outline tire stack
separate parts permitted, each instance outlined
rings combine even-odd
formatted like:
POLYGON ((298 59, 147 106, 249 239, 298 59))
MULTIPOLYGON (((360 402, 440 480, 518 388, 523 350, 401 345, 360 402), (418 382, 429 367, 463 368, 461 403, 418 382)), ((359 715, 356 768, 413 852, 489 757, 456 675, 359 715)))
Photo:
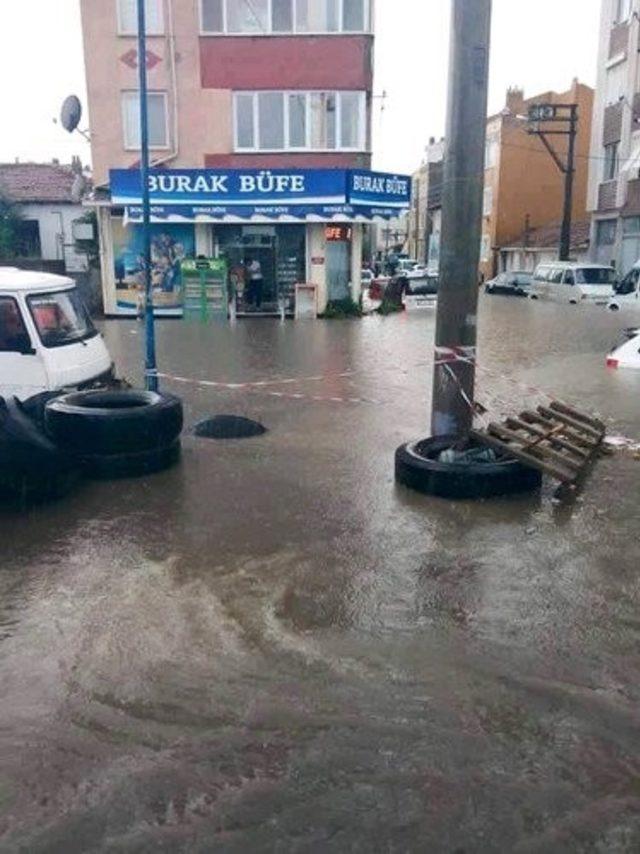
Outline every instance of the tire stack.
POLYGON ((98 390, 67 394, 49 402, 45 410, 45 426, 48 434, 60 449, 74 456, 87 476, 98 479, 109 479, 141 476, 161 471, 176 463, 180 456, 180 436, 183 425, 183 411, 181 402, 176 396, 136 390, 98 390))

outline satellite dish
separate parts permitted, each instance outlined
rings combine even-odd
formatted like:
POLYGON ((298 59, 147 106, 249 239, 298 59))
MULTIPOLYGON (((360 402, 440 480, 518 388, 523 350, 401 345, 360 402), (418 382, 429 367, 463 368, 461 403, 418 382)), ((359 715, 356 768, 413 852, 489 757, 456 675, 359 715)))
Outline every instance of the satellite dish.
POLYGON ((82 106, 78 97, 74 95, 69 95, 64 101, 62 105, 60 117, 62 126, 70 133, 74 132, 77 128, 82 116, 82 106))

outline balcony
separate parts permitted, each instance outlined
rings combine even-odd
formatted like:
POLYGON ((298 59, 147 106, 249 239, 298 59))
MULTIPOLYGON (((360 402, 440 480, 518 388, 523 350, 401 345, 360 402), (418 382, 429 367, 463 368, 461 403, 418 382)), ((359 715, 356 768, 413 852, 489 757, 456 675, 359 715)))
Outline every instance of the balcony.
POLYGON ((627 198, 623 210, 623 215, 640 215, 640 178, 637 178, 627 183, 627 198))
POLYGON ((610 35, 609 56, 609 60, 620 54, 627 54, 628 50, 629 34, 629 27, 628 23, 615 24, 610 35))
POLYGON ((617 209, 617 193, 618 181, 617 180, 608 181, 600 184, 598 194, 598 212, 613 210, 617 209))

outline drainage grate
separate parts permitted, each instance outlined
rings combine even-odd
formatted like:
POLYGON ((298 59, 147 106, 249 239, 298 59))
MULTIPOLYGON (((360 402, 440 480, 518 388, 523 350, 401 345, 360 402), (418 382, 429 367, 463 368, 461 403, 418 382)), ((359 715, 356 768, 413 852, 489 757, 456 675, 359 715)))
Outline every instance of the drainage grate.
POLYGON ((195 428, 195 435, 202 438, 216 439, 220 440, 249 438, 262 435, 267 432, 267 428, 258 422, 243 417, 230 415, 219 415, 204 420, 198 423, 195 428))

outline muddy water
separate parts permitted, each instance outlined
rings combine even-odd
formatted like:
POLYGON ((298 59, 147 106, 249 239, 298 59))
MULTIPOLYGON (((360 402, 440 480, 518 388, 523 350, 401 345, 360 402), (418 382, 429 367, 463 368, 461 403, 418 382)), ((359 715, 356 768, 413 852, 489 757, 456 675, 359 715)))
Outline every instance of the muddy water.
MULTIPOLYGON (((148 480, 88 485, 56 505, 21 515, 4 511, 0 522, 0 850, 34 852, 119 851, 634 851, 640 846, 640 743, 638 728, 640 613, 638 513, 640 462, 622 454, 599 463, 576 502, 558 505, 548 483, 540 494, 507 501, 451 504, 415 495, 395 486, 391 458, 398 443, 426 433, 433 319, 427 315, 321 323, 244 322, 233 328, 164 323, 158 331, 162 370, 179 377, 237 384, 260 381, 278 384, 226 389, 165 381, 165 387, 184 395, 189 425, 210 413, 235 413, 258 419, 270 429, 264 437, 241 442, 209 442, 186 435, 181 467, 148 480)), ((614 419, 613 431, 640 438, 640 374, 605 371, 602 357, 620 330, 635 319, 584 307, 554 307, 495 297, 482 302, 479 398, 496 413, 539 399, 534 389, 546 389, 614 419)), ((136 381, 141 340, 137 323, 107 323, 106 335, 121 370, 136 381)))

